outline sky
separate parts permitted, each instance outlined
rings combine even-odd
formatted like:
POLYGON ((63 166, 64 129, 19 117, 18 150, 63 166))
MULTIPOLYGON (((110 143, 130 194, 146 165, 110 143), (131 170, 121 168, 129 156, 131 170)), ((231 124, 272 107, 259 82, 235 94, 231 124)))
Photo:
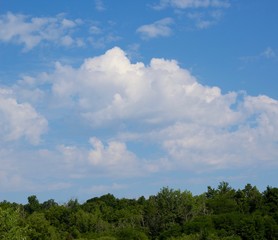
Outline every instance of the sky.
POLYGON ((41 202, 54 198, 60 204, 76 197, 80 202, 109 193, 118 197, 133 198, 154 195, 163 187, 190 191, 195 195, 205 192, 208 186, 217 187, 220 181, 226 181, 235 189, 243 188, 248 183, 256 185, 261 192, 268 186, 277 187, 278 157, 278 1, 240 0, 64 0, 55 1, 37 0, 0 0, 0 201, 7 200, 13 202, 27 203, 27 196, 36 195, 41 202))

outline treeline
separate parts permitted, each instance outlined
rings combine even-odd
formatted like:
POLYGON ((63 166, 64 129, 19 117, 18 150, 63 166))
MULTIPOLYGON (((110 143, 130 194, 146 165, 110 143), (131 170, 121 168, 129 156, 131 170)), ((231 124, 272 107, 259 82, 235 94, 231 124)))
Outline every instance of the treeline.
POLYGON ((74 239, 83 240, 87 239, 110 240, 145 240, 150 239, 167 240, 201 240, 210 239, 237 240, 278 239, 278 188, 268 187, 262 193, 254 186, 247 184, 244 189, 235 190, 226 182, 221 182, 217 188, 208 187, 207 192, 194 197, 190 191, 183 191, 167 188, 163 188, 155 195, 148 198, 142 197, 136 199, 116 198, 112 194, 108 194, 90 199, 81 204, 75 199, 61 205, 57 204, 53 199, 40 203, 35 195, 28 197, 28 203, 24 205, 5 201, 0 203, 0 239, 23 240, 67 240, 74 239))

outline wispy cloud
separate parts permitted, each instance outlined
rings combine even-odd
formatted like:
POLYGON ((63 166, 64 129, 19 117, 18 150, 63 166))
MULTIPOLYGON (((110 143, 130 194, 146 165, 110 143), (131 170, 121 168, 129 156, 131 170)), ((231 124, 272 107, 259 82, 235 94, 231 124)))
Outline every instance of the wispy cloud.
POLYGON ((269 47, 265 49, 260 55, 263 57, 267 58, 268 59, 275 58, 276 57, 276 53, 275 52, 272 48, 269 47))
POLYGON ((206 8, 210 7, 217 8, 226 8, 230 6, 229 0, 160 0, 160 2, 152 7, 156 10, 160 10, 169 7, 171 7, 179 9, 200 8, 206 8))
POLYGON ((153 10, 161 10, 167 8, 171 8, 175 11, 173 12, 178 15, 180 21, 182 18, 182 23, 176 23, 183 25, 189 22, 187 28, 191 29, 193 28, 202 29, 206 29, 217 24, 222 18, 224 14, 224 9, 229 8, 231 3, 227 0, 161 0, 158 4, 153 6, 153 10), (193 23, 194 27, 189 23, 193 23))
POLYGON ((277 56, 275 50, 274 50, 270 47, 268 47, 260 53, 256 55, 244 56, 240 57, 241 62, 242 62, 246 64, 253 62, 255 62, 265 60, 275 59, 277 56))
POLYGON ((118 34, 117 31, 116 23, 112 21, 109 21, 105 23, 97 22, 93 22, 89 28, 89 35, 86 40, 89 45, 94 47, 95 48, 104 48, 108 45, 112 43, 118 42, 121 38, 118 34))
POLYGON ((195 26, 199 29, 206 29, 218 23, 220 20, 223 14, 224 13, 220 10, 216 10, 218 11, 214 11, 206 13, 202 12, 188 13, 187 16, 189 19, 193 21, 195 26))
POLYGON ((142 56, 140 54, 140 44, 136 43, 132 44, 131 44, 127 46, 126 52, 129 59, 133 60, 137 60, 142 59, 142 56))
POLYGON ((91 26, 89 30, 90 33, 94 35, 98 35, 102 33, 102 29, 98 26, 95 24, 91 26))
POLYGON ((86 39, 89 45, 97 49, 104 49, 108 45, 112 43, 114 44, 120 40, 121 38, 121 37, 113 33, 105 33, 97 36, 95 35, 91 36, 86 39))
POLYGON ((137 33, 139 33, 143 39, 147 39, 159 37, 166 37, 171 35, 172 34, 172 30, 170 26, 174 23, 173 19, 169 18, 165 18, 150 24, 149 24, 141 26, 137 29, 137 33))
POLYGON ((9 12, 6 14, 0 16, 0 41, 5 42, 10 42, 24 46, 24 50, 28 51, 37 46, 43 42, 53 42, 58 45, 66 46, 81 45, 81 39, 77 39, 72 36, 73 30, 79 25, 83 23, 80 19, 72 20, 67 19, 61 14, 54 17, 47 18, 47 17, 42 18, 36 17, 32 18, 28 16, 20 14, 14 14, 9 12))
POLYGON ((101 11, 105 11, 106 10, 103 0, 95 0, 95 4, 96 10, 101 11))

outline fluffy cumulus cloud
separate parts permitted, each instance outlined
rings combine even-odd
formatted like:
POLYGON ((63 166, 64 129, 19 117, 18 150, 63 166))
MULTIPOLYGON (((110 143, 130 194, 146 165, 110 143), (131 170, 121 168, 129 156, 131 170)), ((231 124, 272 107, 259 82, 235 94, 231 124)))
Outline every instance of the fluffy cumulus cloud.
POLYGON ((13 95, 12 90, 6 89, 0 89, 0 141, 6 142, 18 140, 22 138, 26 139, 33 144, 39 144, 41 135, 46 132, 47 128, 47 120, 36 111, 30 104, 26 103, 18 103, 16 98, 13 95))
POLYGON ((188 71, 179 67, 176 61, 160 59, 152 59, 149 66, 139 63, 132 64, 121 49, 117 48, 113 48, 100 57, 93 58, 85 60, 81 67, 77 69, 68 66, 64 66, 58 63, 55 72, 49 75, 49 79, 53 81, 52 89, 53 95, 57 100, 61 106, 69 106, 78 108, 84 118, 88 120, 91 125, 96 127, 100 125, 118 120, 141 121, 146 124, 155 125, 182 120, 193 121, 219 126, 225 126, 235 123, 238 119, 240 114, 230 109, 230 105, 234 103, 236 99, 236 93, 221 94, 221 90, 217 87, 212 87, 204 86, 198 83, 194 76, 188 71), (217 115, 220 111, 224 117, 220 118, 217 115))
POLYGON ((0 163, 1 167, 0 172, 0 190, 11 191, 31 190, 35 188, 35 184, 30 180, 30 176, 36 176, 41 166, 41 156, 31 151, 27 154, 28 150, 22 150, 20 146, 24 146, 27 149, 38 147, 42 141, 42 135, 47 134, 48 122, 29 102, 21 102, 17 99, 16 92, 8 88, 0 88, 0 163))
POLYGON ((77 38, 72 37, 73 31, 76 27, 82 23, 82 21, 78 19, 76 20, 70 20, 66 18, 61 14, 54 17, 43 17, 41 18, 37 17, 31 18, 28 16, 20 14, 14 14, 9 12, 6 14, 0 16, 0 41, 5 42, 12 42, 16 44, 24 45, 24 50, 27 51, 35 47, 42 42, 53 42, 59 45, 66 46, 73 46, 71 45, 82 46, 82 40, 77 38))
POLYGON ((228 0, 160 0, 159 4, 155 5, 154 8, 155 9, 159 10, 170 6, 171 7, 178 8, 178 9, 197 8, 206 8, 210 7, 225 8, 230 6, 230 4, 228 0))
POLYGON ((128 150, 124 142, 114 141, 109 142, 106 147, 99 139, 94 137, 89 140, 92 146, 92 150, 90 150, 89 155, 89 163, 100 170, 105 170, 109 175, 124 176, 133 176, 138 175, 139 171, 139 166, 137 166, 138 162, 136 155, 128 150))
POLYGON ((170 18, 165 18, 150 24, 140 26, 137 30, 137 33, 139 33, 143 39, 147 39, 159 37, 166 37, 171 35, 172 31, 171 27, 170 26, 175 22, 170 18))
MULTIPOLYGON (((152 174, 157 172, 173 170, 210 171, 217 169, 233 169, 245 166, 256 166, 277 164, 278 119, 278 101, 265 96, 251 96, 241 92, 222 93, 220 88, 202 85, 188 70, 181 68, 176 61, 153 58, 147 66, 141 62, 133 63, 126 57, 125 52, 116 46, 100 56, 86 59, 80 67, 74 67, 57 63, 55 71, 32 78, 25 77, 14 90, 17 95, 21 97, 21 102, 33 101, 32 92, 43 92, 43 97, 36 98, 37 105, 49 101, 47 112, 50 117, 52 133, 69 121, 74 121, 74 131, 68 130, 68 137, 72 137, 71 144, 64 143, 62 138, 48 149, 41 148, 34 153, 19 154, 29 160, 41 177, 51 175, 59 184, 49 183, 49 188, 66 188, 74 186, 74 179, 85 179, 89 182, 100 177, 106 177, 115 183, 119 179, 152 174), (85 132, 77 132, 85 126, 90 130, 86 132, 86 138, 77 143, 74 139, 85 132), (21 94, 27 90, 28 94, 21 94), (71 116, 71 120, 64 117, 71 116)), ((19 103, 11 93, 1 90, 0 95, 0 113, 1 139, 15 140, 23 137, 33 143, 38 143, 41 135, 46 130, 47 122, 29 103, 19 103)), ((22 165, 16 165, 24 176, 19 176, 15 173, 7 175, 8 170, 12 169, 12 163, 3 159, 16 159, 18 155, 0 149, 1 160, 7 170, 0 173, 1 179, 13 179, 14 185, 22 178, 34 175, 22 165)), ((106 185, 96 183, 88 185, 102 188, 106 185)))
MULTIPOLYGON (((251 97, 246 94, 233 92, 223 94, 218 87, 211 87, 200 84, 197 80, 188 70, 180 68, 175 60, 153 59, 147 66, 142 63, 131 63, 122 50, 116 47, 98 57, 86 59, 79 69, 57 63, 56 70, 47 76, 52 82, 52 97, 57 103, 56 107, 69 111, 76 112, 94 129, 100 129, 104 127, 113 126, 121 136, 130 136, 119 140, 110 141, 106 147, 99 139, 93 138, 89 141, 94 149, 90 151, 89 158, 90 164, 96 167, 118 169, 122 166, 138 167, 138 157, 129 151, 125 141, 149 141, 157 145, 165 151, 165 156, 174 166, 193 167, 199 164, 216 167, 240 166, 255 161, 263 161, 274 162, 277 155, 278 126, 276 119, 278 115, 278 102, 266 96, 251 97)), ((157 158, 157 163, 162 163, 157 158)))

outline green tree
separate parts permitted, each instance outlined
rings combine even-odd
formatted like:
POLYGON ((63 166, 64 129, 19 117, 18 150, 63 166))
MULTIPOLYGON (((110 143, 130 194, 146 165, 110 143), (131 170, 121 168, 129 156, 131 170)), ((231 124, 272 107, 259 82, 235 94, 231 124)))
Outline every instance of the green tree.
POLYGON ((29 216, 28 215, 27 222, 30 227, 28 233, 30 239, 35 240, 49 240, 47 239, 56 240, 60 240, 61 238, 57 231, 54 227, 50 225, 50 223, 45 217, 44 213, 36 212, 34 212, 34 213, 29 216))
POLYGON ((144 214, 144 219, 147 226, 149 227, 150 233, 153 236, 161 235, 165 231, 180 231, 180 226, 182 226, 184 222, 188 221, 192 218, 194 211, 193 212, 194 199, 191 193, 188 191, 181 192, 180 190, 175 190, 167 188, 162 188, 160 192, 155 196, 151 196, 145 205, 144 214))
POLYGON ((31 214, 36 211, 39 211, 40 209, 40 204, 36 196, 34 195, 32 195, 28 197, 28 205, 27 203, 24 207, 26 211, 30 214, 31 214))
POLYGON ((122 228, 124 229, 119 229, 116 233, 117 240, 148 240, 148 238, 145 233, 137 230, 133 228, 122 228))
POLYGON ((0 208, 0 239, 5 240, 27 240, 28 238, 28 234, 29 228, 28 230, 28 225, 26 225, 21 217, 21 212, 19 208, 15 209, 15 210, 11 208, 4 209, 0 208))
POLYGON ((278 225, 277 221, 276 221, 270 216, 267 215, 263 217, 264 222, 265 234, 265 239, 278 239, 278 225))
POLYGON ((207 190, 206 196, 208 196, 207 203, 208 210, 215 214, 228 213, 239 210, 238 209, 238 207, 237 202, 235 197, 236 195, 236 191, 230 187, 228 183, 226 182, 221 182, 218 186, 217 190, 213 189, 210 187, 208 187, 208 192, 207 190))
POLYGON ((44 211, 45 217, 49 222, 50 224, 61 231, 65 232, 66 231, 69 229, 70 225, 70 221, 71 209, 63 205, 61 206, 53 206, 50 208, 44 211))
MULTIPOLYGON (((276 218, 278 211, 278 188, 274 188, 269 186, 267 186, 267 188, 263 193, 263 199, 264 207, 267 212, 272 215, 276 215, 275 218, 276 218)), ((278 222, 278 219, 277 220, 278 222)))
POLYGON ((204 215, 206 216, 198 216, 194 218, 190 221, 185 223, 183 227, 183 232, 188 235, 193 234, 198 234, 204 232, 213 231, 214 227, 213 220, 212 222, 212 217, 208 215, 204 215))
POLYGON ((250 184, 247 184, 243 190, 238 190, 235 195, 235 199, 237 203, 239 210, 244 213, 252 213, 258 210, 262 207, 262 196, 261 194, 255 186, 254 187, 250 184))
POLYGON ((41 207, 43 210, 50 209, 52 207, 58 206, 58 203, 55 202, 54 199, 50 199, 42 203, 41 207))

